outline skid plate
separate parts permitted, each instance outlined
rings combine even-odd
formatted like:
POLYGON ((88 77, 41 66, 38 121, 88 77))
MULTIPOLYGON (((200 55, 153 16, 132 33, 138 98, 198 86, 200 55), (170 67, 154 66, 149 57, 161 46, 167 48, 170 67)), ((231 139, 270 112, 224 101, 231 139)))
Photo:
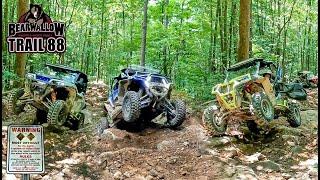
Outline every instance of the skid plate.
POLYGON ((121 118, 122 114, 121 111, 122 113, 122 106, 116 106, 113 108, 110 104, 106 103, 105 102, 104 107, 108 114, 111 119, 114 120, 118 118, 121 118))

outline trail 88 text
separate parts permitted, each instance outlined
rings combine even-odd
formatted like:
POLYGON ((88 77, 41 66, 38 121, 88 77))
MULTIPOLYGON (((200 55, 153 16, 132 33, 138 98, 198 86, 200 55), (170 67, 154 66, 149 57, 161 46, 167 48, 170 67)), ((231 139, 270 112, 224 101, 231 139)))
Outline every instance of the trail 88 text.
POLYGON ((58 38, 53 38, 51 37, 47 39, 46 46, 47 48, 45 49, 49 52, 65 52, 66 48, 65 43, 65 39, 60 37, 58 38))
POLYGON ((11 38, 7 38, 8 47, 8 51, 11 53, 21 52, 19 53, 28 52, 35 52, 40 53, 44 52, 55 53, 60 53, 65 52, 66 48, 66 43, 65 38, 61 37, 55 38, 51 37, 47 39, 45 39, 41 37, 32 37, 34 38, 28 37, 24 38, 18 37, 15 37, 11 38))

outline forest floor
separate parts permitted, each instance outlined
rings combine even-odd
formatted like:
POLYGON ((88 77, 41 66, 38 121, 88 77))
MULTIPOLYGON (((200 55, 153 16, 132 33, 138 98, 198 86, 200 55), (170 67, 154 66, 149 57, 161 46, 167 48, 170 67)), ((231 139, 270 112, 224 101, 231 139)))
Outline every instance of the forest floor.
MULTIPOLYGON (((200 180, 221 179, 318 179, 318 96, 317 89, 307 91, 310 95, 308 101, 302 102, 303 109, 301 113, 302 119, 302 125, 297 128, 290 128, 284 117, 270 123, 271 130, 268 134, 252 137, 245 126, 240 126, 244 133, 244 139, 233 136, 216 137, 212 138, 207 136, 200 122, 201 116, 201 110, 188 109, 187 119, 179 130, 166 129, 160 126, 148 127, 138 132, 131 132, 114 128, 106 129, 100 139, 92 134, 95 125, 104 114, 102 106, 107 86, 99 84, 91 84, 87 94, 88 109, 90 114, 87 128, 76 131, 68 131, 61 133, 45 132, 45 174, 31 175, 31 179, 142 179, 196 179, 200 180)), ((6 125, 13 123, 29 124, 34 117, 34 111, 30 110, 17 116, 6 116, 4 107, 2 134, 3 145, 2 158, 2 179, 18 179, 20 175, 6 174, 6 125)))

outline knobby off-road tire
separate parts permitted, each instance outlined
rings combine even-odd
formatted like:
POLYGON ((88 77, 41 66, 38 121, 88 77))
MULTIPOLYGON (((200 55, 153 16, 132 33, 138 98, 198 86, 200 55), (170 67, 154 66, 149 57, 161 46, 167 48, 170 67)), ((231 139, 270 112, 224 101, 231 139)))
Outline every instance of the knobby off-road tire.
POLYGON ((138 93, 134 91, 129 91, 125 94, 122 106, 123 119, 127 122, 135 122, 140 116, 140 98, 138 93))
POLYGON ((49 109, 47 117, 47 122, 51 125, 58 127, 59 127, 63 126, 67 119, 68 115, 66 106, 65 101, 61 100, 56 100, 49 109))
POLYGON ((291 127, 299 127, 301 125, 301 121, 300 108, 298 104, 293 103, 289 103, 288 108, 289 110, 287 114, 287 120, 289 123, 291 127))
POLYGON ((274 108, 271 102, 266 94, 262 92, 258 92, 253 95, 252 102, 253 107, 256 115, 258 119, 262 119, 267 121, 269 122, 273 120, 274 118, 274 108))
POLYGON ((17 100, 18 102, 19 98, 23 96, 24 92, 24 90, 22 89, 15 89, 11 91, 8 96, 8 111, 9 111, 8 113, 12 115, 16 115, 22 112, 24 108, 25 105, 24 104, 22 105, 17 105, 17 100))
POLYGON ((176 128, 180 126, 184 121, 186 117, 186 107, 184 102, 180 100, 177 100, 171 103, 175 109, 175 114, 174 116, 170 115, 167 111, 167 122, 170 128, 176 128))
POLYGON ((219 107, 217 109, 213 106, 209 106, 209 107, 205 109, 202 118, 203 124, 206 131, 209 136, 220 136, 224 134, 227 128, 227 121, 226 123, 225 119, 220 119, 222 118, 222 114, 219 107))

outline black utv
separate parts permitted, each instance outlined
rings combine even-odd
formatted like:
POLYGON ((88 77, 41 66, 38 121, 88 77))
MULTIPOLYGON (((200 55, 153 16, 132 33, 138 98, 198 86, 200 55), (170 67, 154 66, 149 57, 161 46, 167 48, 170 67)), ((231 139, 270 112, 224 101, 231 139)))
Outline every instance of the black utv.
POLYGON ((34 73, 27 73, 26 75, 25 88, 14 89, 8 96, 8 100, 9 112, 12 114, 18 114, 22 112, 27 104, 28 104, 36 108, 36 119, 35 123, 38 124, 47 123, 56 127, 66 126, 67 127, 71 127, 77 129, 83 125, 85 116, 82 110, 84 110, 86 106, 84 97, 87 87, 88 80, 87 75, 79 71, 66 66, 61 65, 45 64, 41 71, 34 73))

